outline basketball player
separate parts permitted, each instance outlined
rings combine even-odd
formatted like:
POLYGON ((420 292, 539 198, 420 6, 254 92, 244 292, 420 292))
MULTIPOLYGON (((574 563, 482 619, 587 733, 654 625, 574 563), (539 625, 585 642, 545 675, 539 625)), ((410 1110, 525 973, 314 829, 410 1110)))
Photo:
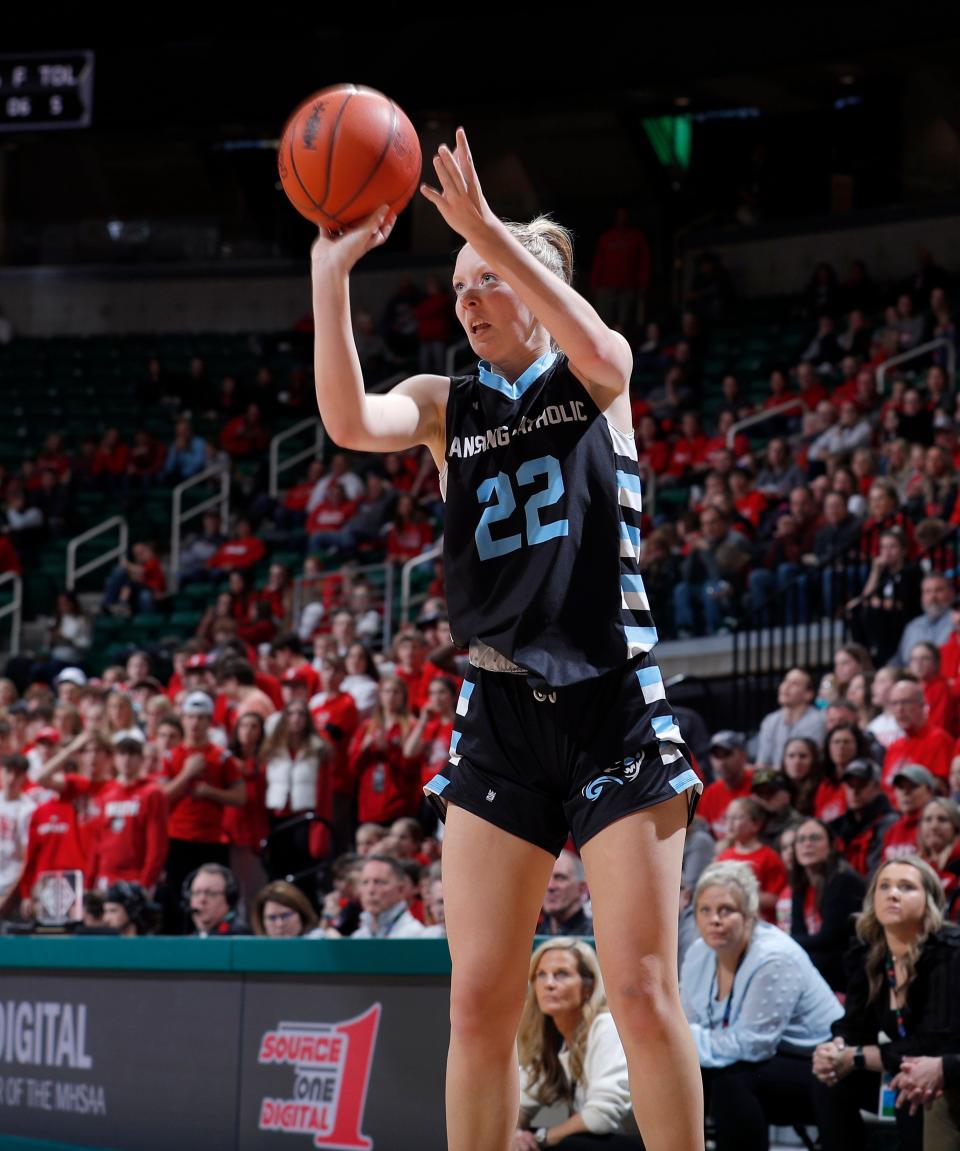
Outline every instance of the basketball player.
POLYGON ((396 220, 385 207, 337 239, 322 233, 312 249, 317 399, 326 430, 338 444, 357 450, 391 452, 426 443, 436 462, 446 494, 446 582, 452 634, 470 649, 471 667, 459 699, 449 767, 425 789, 445 806, 444 880, 447 929, 452 959, 451 1040, 447 1072, 448 1145, 452 1151, 502 1151, 510 1145, 550 1144, 574 1132, 566 1127, 514 1135, 518 1116, 517 1026, 525 993, 531 940, 555 859, 572 831, 586 870, 606 991, 628 1059, 635 1111, 648 1151, 689 1150, 703 1146, 701 1075, 676 986, 678 899, 685 828, 699 789, 650 651, 658 639, 638 570, 640 485, 627 391, 633 363, 629 347, 573 289, 570 234, 549 220, 509 226, 493 215, 482 194, 465 135, 458 129, 455 150, 442 146, 433 161, 440 187, 420 189, 463 240, 453 276, 457 315, 480 362, 477 373, 459 377, 415 375, 384 396, 366 396, 351 329, 347 278, 357 259, 386 240, 396 220))

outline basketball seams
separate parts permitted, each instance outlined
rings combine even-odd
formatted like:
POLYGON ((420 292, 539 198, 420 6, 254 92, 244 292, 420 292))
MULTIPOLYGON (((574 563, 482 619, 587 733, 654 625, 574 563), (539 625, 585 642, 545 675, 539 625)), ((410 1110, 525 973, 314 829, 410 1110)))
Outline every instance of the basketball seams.
POLYGON ((337 217, 338 213, 329 212, 325 206, 330 190, 333 165, 333 158, 335 153, 337 138, 346 109, 351 100, 357 93, 357 87, 352 84, 348 87, 352 90, 347 94, 338 111, 330 137, 325 176, 325 182, 323 195, 319 201, 318 206, 328 218, 333 219, 340 227, 340 223, 337 217))
POLYGON ((285 141, 289 149, 290 169, 297 182, 310 204, 317 209, 321 211, 321 206, 312 196, 306 186, 297 168, 295 152, 293 145, 295 135, 299 120, 299 111, 291 123, 289 133, 285 141))
POLYGON ((321 90, 300 105, 289 119, 281 135, 277 157, 281 183, 295 209, 322 228, 343 230, 383 203, 398 214, 409 204, 421 177, 421 153, 416 131, 400 107, 381 92, 368 86, 343 83, 321 90), (346 106, 354 95, 369 96, 353 104, 349 112, 346 106), (411 163, 416 167, 404 187, 401 182, 404 172, 410 173, 411 163))
MULTIPOLYGON (((349 208, 363 193, 370 184, 383 163, 396 136, 399 122, 398 108, 394 102, 390 100, 391 112, 391 123, 387 132, 384 146, 380 154, 365 180, 357 188, 351 198, 341 205, 334 214, 338 216, 349 208)), ((335 143, 335 139, 331 149, 331 159, 335 143)))

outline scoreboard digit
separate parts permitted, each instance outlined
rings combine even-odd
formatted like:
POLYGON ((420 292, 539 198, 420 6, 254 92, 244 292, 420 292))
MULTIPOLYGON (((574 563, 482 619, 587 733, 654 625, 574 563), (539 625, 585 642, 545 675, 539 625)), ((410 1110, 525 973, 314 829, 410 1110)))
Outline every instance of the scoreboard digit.
POLYGON ((0 54, 0 132, 50 130, 88 127, 91 123, 94 69, 94 55, 92 51, 80 50, 43 53, 0 54))

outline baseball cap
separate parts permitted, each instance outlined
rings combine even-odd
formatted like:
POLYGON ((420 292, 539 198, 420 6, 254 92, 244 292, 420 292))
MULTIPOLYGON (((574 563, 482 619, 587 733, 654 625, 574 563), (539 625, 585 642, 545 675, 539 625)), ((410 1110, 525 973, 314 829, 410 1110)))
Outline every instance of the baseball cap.
POLYGON ((212 716, 214 709, 214 704, 210 697, 204 692, 197 691, 189 693, 183 702, 180 710, 183 715, 191 714, 212 716))
POLYGON ((208 664, 207 656, 202 653, 195 653, 188 658, 184 666, 186 670, 201 670, 207 668, 208 664))
POLYGON ((36 733, 34 737, 35 742, 48 742, 54 744, 60 744, 62 736, 59 730, 55 727, 47 725, 40 728, 36 733))
POLYGON ((907 764, 897 770, 892 778, 893 786, 897 785, 898 780, 904 779, 917 786, 926 786, 935 792, 939 790, 937 780, 929 770, 921 765, 915 764, 907 764))
POLYGON ((751 790, 756 791, 767 788, 773 790, 784 790, 793 794, 794 788, 792 781, 784 774, 771 768, 758 768, 753 773, 751 784, 751 790))
POLYGON ((847 765, 841 777, 841 781, 852 778, 868 781, 877 781, 880 777, 880 767, 873 761, 866 758, 856 758, 847 765))
POLYGON ((87 682, 87 676, 80 668, 71 666, 65 668, 56 676, 55 681, 56 684, 67 682, 80 686, 84 686, 87 682))
POLYGON ((745 738, 741 733, 727 729, 716 732, 711 738, 710 745, 711 750, 716 747, 732 750, 739 750, 745 748, 745 738))

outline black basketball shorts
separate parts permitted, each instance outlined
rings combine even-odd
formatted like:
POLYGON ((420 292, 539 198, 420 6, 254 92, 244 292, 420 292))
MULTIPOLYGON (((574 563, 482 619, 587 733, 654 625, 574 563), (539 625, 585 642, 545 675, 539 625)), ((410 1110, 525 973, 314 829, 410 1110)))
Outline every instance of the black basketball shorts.
POLYGON ((470 668, 459 696, 448 766, 425 785, 424 792, 443 817, 450 802, 557 856, 571 833, 578 850, 601 830, 626 815, 656 805, 680 793, 687 793, 691 820, 702 788, 666 699, 660 671, 652 655, 642 656, 603 676, 549 692, 533 690, 528 676, 470 668))

